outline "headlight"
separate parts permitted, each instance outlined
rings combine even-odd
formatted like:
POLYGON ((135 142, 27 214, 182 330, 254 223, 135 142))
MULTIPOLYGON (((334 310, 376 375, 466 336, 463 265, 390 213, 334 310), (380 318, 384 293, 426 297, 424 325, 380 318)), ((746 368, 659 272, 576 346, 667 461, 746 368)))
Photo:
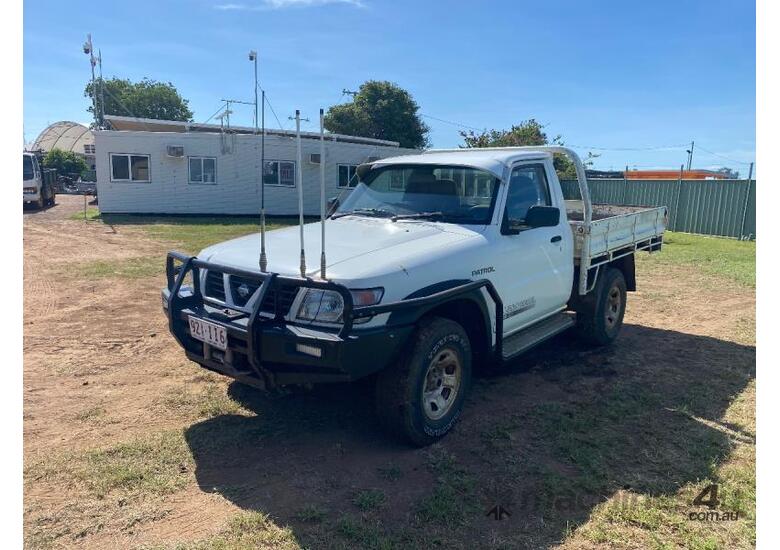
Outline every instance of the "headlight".
MULTIPOLYGON (((327 290, 313 289, 306 289, 295 318, 303 320, 330 323, 339 323, 343 321, 344 300, 338 292, 327 290)), ((353 302, 356 307, 374 305, 381 300, 383 293, 383 288, 351 290, 353 302)))
POLYGON ((37 187, 24 187, 24 192, 27 193, 36 193, 37 191, 37 187))
POLYGON ((306 289, 306 293, 301 301, 296 317, 303 320, 336 323, 341 321, 344 307, 343 299, 338 292, 318 289, 306 289))

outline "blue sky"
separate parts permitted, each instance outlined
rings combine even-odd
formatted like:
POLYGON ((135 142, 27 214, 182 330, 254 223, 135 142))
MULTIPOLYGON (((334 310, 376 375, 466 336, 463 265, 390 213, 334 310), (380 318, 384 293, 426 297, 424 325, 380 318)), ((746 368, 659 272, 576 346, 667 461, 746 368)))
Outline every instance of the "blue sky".
MULTIPOLYGON (((532 117, 546 124, 549 135, 561 134, 567 144, 602 154, 594 166, 604 169, 630 167, 677 167, 686 160, 685 144, 695 139, 694 167, 731 166, 744 174, 755 155, 755 5, 742 1, 583 1, 530 2, 518 1, 447 2, 391 0, 220 0, 96 2, 38 0, 24 3, 24 138, 31 142, 48 123, 60 120, 89 121, 82 89, 89 76, 89 61, 80 49, 88 31, 103 55, 105 77, 148 78, 173 82, 190 102, 196 121, 204 121, 220 107, 220 98, 253 99, 252 71, 246 52, 256 48, 260 55, 260 80, 284 127, 292 126, 286 118, 298 108, 313 121, 303 128, 315 131, 318 109, 347 99, 340 91, 357 88, 366 79, 392 80, 412 92, 430 127, 434 147, 451 147, 460 144, 459 127, 436 118, 478 128, 503 128, 532 117)), ((252 125, 252 108, 236 106, 235 123, 252 125)), ((272 113, 266 113, 269 126, 277 125, 272 113)))

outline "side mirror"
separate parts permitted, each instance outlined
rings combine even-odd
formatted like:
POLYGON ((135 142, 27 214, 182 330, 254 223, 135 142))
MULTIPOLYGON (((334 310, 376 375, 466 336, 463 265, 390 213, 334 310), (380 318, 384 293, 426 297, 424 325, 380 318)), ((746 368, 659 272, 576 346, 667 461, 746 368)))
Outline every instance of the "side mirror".
POLYGON ((363 180, 366 175, 372 168, 372 163, 364 163, 359 165, 358 165, 356 169, 356 173, 359 179, 363 180))
POLYGON ((532 228, 543 227, 553 227, 558 225, 560 221, 560 209, 553 206, 546 206, 537 205, 530 207, 526 215, 525 225, 532 228))
POLYGON ((340 202, 338 197, 331 197, 327 202, 327 212, 329 216, 332 213, 340 206, 340 202))

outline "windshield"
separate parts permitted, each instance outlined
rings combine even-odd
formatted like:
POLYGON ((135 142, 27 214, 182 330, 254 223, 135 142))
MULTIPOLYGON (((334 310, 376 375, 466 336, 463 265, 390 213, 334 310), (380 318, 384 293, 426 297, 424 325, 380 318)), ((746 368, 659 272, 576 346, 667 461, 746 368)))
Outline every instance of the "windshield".
POLYGON ((481 169, 459 166, 423 164, 415 164, 383 166, 370 171, 358 184, 347 199, 339 207, 334 216, 359 215, 390 218, 394 220, 405 219, 433 219, 444 222, 464 224, 486 224, 490 222, 500 180, 494 175, 481 169))
POLYGON ((34 179, 34 171, 33 166, 32 157, 28 155, 23 155, 23 180, 29 180, 34 179))

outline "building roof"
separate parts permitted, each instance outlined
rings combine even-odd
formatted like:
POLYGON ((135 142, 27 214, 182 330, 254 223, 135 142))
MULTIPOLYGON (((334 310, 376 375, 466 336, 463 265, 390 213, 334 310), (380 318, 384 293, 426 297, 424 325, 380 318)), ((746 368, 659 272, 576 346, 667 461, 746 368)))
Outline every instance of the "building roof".
POLYGON ((626 174, 626 179, 642 179, 651 180, 655 179, 666 180, 671 179, 676 180, 680 178, 688 180, 691 179, 728 179, 725 175, 716 171, 700 169, 695 169, 691 170, 659 170, 629 170, 626 174))
POLYGON ((452 150, 430 150, 420 154, 392 157, 379 160, 373 163, 374 167, 392 164, 437 164, 470 166, 488 171, 499 177, 503 177, 504 169, 517 160, 528 160, 548 158, 552 153, 532 148, 467 148, 452 150))
POLYGON ((81 154, 85 153, 84 145, 94 145, 94 136, 87 126, 71 121, 61 121, 50 125, 41 132, 31 147, 31 150, 39 150, 48 152, 56 148, 66 151, 70 151, 81 154))
MULTIPOLYGON (((105 115, 105 121, 109 123, 110 129, 118 131, 176 132, 184 133, 191 132, 222 133, 223 127, 219 124, 209 124, 181 121, 172 121, 113 115, 105 115)), ((345 142, 349 143, 398 147, 400 143, 392 141, 337 134, 325 132, 325 140, 345 142)), ((266 135, 289 137, 295 137, 295 131, 265 128, 266 135)), ((251 127, 231 126, 229 129, 231 133, 242 134, 254 134, 255 129, 251 127)), ((301 137, 307 139, 319 139, 321 135, 317 132, 309 132, 301 131, 301 137)))

